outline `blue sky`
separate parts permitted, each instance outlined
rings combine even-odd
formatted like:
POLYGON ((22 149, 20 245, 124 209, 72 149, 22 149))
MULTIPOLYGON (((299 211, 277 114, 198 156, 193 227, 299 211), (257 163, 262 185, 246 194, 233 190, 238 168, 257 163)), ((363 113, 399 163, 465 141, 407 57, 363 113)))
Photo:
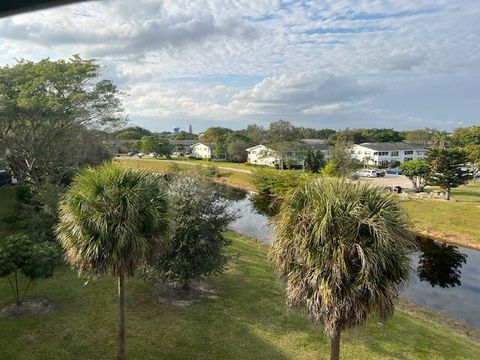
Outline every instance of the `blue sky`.
POLYGON ((289 120, 296 125, 320 128, 390 127, 400 129, 435 127, 446 130, 480 123, 480 4, 478 0, 446 1, 387 0, 283 1, 268 0, 130 1, 118 0, 82 3, 0 19, 0 65, 11 64, 17 59, 64 58, 76 53, 96 59, 102 66, 104 76, 112 79, 129 95, 124 98, 126 113, 132 122, 157 131, 168 130, 177 125, 186 130, 190 123, 196 132, 211 126, 241 128, 251 123, 267 126, 269 122, 281 119, 289 120))

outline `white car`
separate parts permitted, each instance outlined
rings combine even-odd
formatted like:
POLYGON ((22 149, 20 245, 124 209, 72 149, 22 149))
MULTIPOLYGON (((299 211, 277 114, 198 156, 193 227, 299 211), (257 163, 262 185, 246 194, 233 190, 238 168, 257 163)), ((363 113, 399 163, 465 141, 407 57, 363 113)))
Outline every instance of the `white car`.
POLYGON ((377 175, 377 170, 371 169, 364 169, 357 171, 356 174, 357 175, 361 177, 375 178, 379 175, 377 175))

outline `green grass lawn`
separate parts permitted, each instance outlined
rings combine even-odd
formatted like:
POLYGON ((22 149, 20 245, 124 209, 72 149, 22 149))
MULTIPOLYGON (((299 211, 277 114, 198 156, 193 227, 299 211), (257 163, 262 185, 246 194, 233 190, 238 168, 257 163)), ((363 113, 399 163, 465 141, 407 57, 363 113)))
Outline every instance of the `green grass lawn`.
MULTIPOLYGON (((245 166, 244 164, 239 164, 223 162, 211 162, 199 160, 190 160, 174 161, 159 159, 118 158, 114 160, 120 164, 129 165, 133 165, 150 171, 161 172, 182 171, 185 173, 197 173, 200 166, 222 166, 252 171, 252 167, 245 166), (191 164, 196 165, 196 166, 189 165, 191 164)), ((245 189, 254 190, 254 188, 251 182, 251 174, 231 170, 219 169, 220 176, 216 178, 212 178, 212 180, 218 183, 245 189)))
MULTIPOLYGON (((451 190, 451 199, 458 202, 476 202, 480 204, 480 182, 475 183, 471 183, 463 186, 460 186, 451 190)), ((437 191, 442 190, 438 187, 430 186, 426 188, 427 192, 437 191)))
MULTIPOLYGON (((479 218, 480 209, 480 184, 470 184, 452 189, 452 202, 427 199, 422 200, 413 198, 409 201, 403 201, 402 205, 410 217, 417 231, 427 232, 432 236, 452 242, 480 248, 480 222, 475 220, 479 218)), ((220 170, 221 177, 212 180, 223 184, 247 189, 254 190, 251 175, 239 172, 220 170)), ((173 164, 167 160, 143 159, 116 159, 121 163, 134 165, 152 171, 170 171, 173 164)), ((179 168, 186 172, 197 172, 196 168, 190 165, 174 163, 179 168)), ((184 161, 197 164, 219 165, 223 163, 189 160, 184 161)), ((254 171, 256 167, 248 167, 242 164, 234 164, 248 169, 254 171)), ((439 189, 429 186, 426 191, 434 191, 439 189)), ((224 163, 227 166, 234 163, 224 163)))
MULTIPOLYGON (((250 239, 229 233, 233 243, 230 249, 233 259, 228 271, 214 280, 220 290, 199 302, 185 308, 178 308, 157 302, 148 286, 142 280, 130 279, 127 285, 127 331, 129 359, 329 359, 329 343, 321 328, 315 326, 297 312, 286 310, 281 284, 274 275, 266 256, 266 248, 250 239)), ((112 359, 115 355, 117 327, 117 302, 115 281, 109 277, 86 283, 70 269, 62 266, 52 279, 37 282, 32 288, 30 295, 36 297, 46 297, 55 303, 56 307, 52 313, 16 320, 0 320, 0 359, 49 359, 112 359)), ((445 325, 399 310, 392 320, 383 324, 374 318, 365 327, 343 334, 341 354, 346 359, 480 359, 480 344, 459 335, 445 325)), ((0 309, 12 301, 7 283, 3 279, 0 283, 0 309)))

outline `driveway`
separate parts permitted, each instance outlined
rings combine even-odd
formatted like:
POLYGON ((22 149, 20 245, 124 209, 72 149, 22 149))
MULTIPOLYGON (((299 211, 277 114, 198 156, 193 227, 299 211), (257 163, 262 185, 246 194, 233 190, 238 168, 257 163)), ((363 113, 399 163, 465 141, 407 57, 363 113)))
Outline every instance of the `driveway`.
POLYGON ((358 181, 365 181, 370 182, 374 185, 380 187, 385 187, 389 186, 391 187, 400 186, 403 188, 414 188, 411 182, 406 176, 402 175, 391 175, 387 174, 383 177, 371 178, 360 177, 358 181))

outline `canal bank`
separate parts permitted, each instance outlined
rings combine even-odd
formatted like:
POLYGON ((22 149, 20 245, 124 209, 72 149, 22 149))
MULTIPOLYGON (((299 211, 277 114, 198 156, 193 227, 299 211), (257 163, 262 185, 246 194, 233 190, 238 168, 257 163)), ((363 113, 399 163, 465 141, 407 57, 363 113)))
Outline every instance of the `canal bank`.
MULTIPOLYGON (((478 314, 478 305, 480 301, 480 285, 478 281, 480 277, 480 252, 476 250, 428 239, 423 236, 418 238, 420 248, 412 254, 412 269, 409 282, 401 291, 401 296, 409 302, 418 306, 430 309, 457 320, 459 324, 463 322, 476 329, 480 329, 480 314, 478 314)), ((267 245, 272 242, 273 226, 268 215, 268 206, 262 206, 254 194, 228 188, 224 188, 225 197, 231 201, 231 209, 238 213, 239 217, 231 226, 231 230, 256 239, 261 243, 267 245)))

